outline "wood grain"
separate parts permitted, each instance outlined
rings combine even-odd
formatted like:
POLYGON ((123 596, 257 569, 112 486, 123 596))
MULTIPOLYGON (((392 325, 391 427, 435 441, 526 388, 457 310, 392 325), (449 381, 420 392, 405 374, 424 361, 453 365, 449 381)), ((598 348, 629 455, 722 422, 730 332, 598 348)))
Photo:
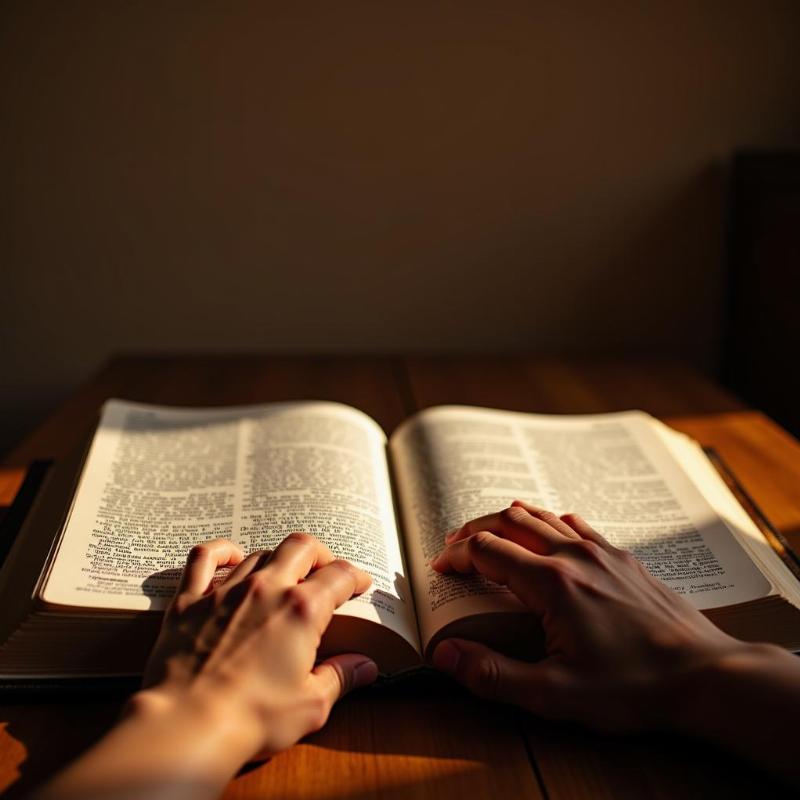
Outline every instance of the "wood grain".
POLYGON ((15 468, 0 468, 0 521, 5 508, 11 505, 21 485, 25 475, 25 469, 21 467, 15 468))
POLYGON ((0 468, 0 524, 4 519, 9 507, 12 503, 22 483, 26 473, 25 468, 0 468))
POLYGON ((10 467, 23 467, 36 458, 59 458, 69 453, 95 425, 102 402, 112 397, 135 401, 192 406, 218 406, 305 399, 316 399, 347 403, 356 406, 371 416, 387 431, 392 431, 407 414, 398 387, 399 360, 381 357, 271 356, 256 354, 216 355, 151 356, 133 355, 115 358, 62 404, 34 431, 6 456, 2 463, 10 467))
MULTIPOLYGON (((231 356, 125 356, 114 360, 60 407, 4 460, 9 470, 0 473, 0 494, 7 499, 20 476, 19 468, 35 458, 59 458, 71 450, 94 423, 102 401, 112 396, 144 401, 191 405, 218 405, 314 398, 335 400, 355 405, 375 417, 388 433, 413 410, 446 402, 550 413, 590 413, 639 407, 666 419, 673 426, 716 448, 772 521, 795 543, 800 542, 800 445, 765 416, 745 409, 735 398, 677 362, 653 360, 466 357, 379 358, 275 357, 254 354, 231 356)), ((598 735, 571 726, 532 720, 509 709, 482 704, 452 688, 434 689, 411 686, 366 691, 341 703, 323 731, 268 763, 245 770, 230 785, 225 797, 374 798, 629 798, 737 797, 778 794, 780 788, 734 759, 694 743, 668 736, 614 737, 598 735)), ((10 797, 23 794, 95 740, 117 715, 122 699, 76 703, 43 701, 0 705, 0 787, 10 787, 10 797)))
POLYGON ((768 417, 756 411, 673 418, 665 420, 673 427, 693 437, 704 445, 714 447, 733 470, 744 487, 773 525, 781 531, 796 552, 800 552, 800 443, 768 417))
POLYGON ((224 797, 229 798, 274 796, 294 800, 318 800, 376 798, 391 800, 402 798, 466 798, 523 797, 533 799, 543 797, 528 759, 525 744, 507 709, 480 703, 474 699, 444 690, 445 696, 412 696, 407 688, 394 695, 371 696, 369 691, 338 704, 327 726, 321 732, 269 762, 235 779, 224 797))
POLYGON ((736 411, 744 408, 738 400, 682 363, 673 360, 650 358, 606 359, 510 356, 456 357, 408 357, 404 363, 413 405, 418 409, 440 404, 457 403, 538 413, 599 413, 639 408, 659 417, 736 411))
POLYGON ((6 798, 27 797, 33 787, 71 761, 95 742, 117 719, 123 703, 122 699, 104 701, 88 698, 78 701, 67 702, 44 698, 39 702, 9 702, 5 700, 0 707, 0 790, 6 798))
POLYGON ((779 797, 787 793, 784 787, 758 771, 705 743, 663 734, 648 733, 626 736, 594 733, 570 724, 528 719, 527 734, 550 800, 609 800, 649 798, 656 800, 704 800, 717 797, 734 798, 779 797))

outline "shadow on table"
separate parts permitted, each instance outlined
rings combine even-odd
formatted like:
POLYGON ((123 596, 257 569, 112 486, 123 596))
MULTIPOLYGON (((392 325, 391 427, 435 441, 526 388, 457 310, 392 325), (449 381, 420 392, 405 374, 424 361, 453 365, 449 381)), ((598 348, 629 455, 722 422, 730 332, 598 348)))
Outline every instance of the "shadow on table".
POLYGON ((0 790, 5 798, 27 797, 30 792, 97 741, 119 716, 122 701, 112 700, 97 701, 87 700, 55 704, 51 702, 4 704, 0 709, 0 749, 5 753, 0 790))
MULTIPOLYGON (((728 798, 781 795, 787 789, 733 757, 704 744, 665 735, 620 736, 595 734, 573 725, 538 721, 513 709, 477 700, 442 680, 361 691, 337 705, 326 728, 267 763, 245 766, 235 784, 234 793, 258 789, 267 796, 360 800, 379 795, 384 800, 415 794, 453 796, 456 788, 466 797, 536 796, 540 777, 552 796, 702 798, 723 794, 728 798), (347 774, 346 788, 336 783, 347 774)), ((70 702, 9 704, 0 707, 0 735, 5 756, 4 781, 15 768, 19 777, 1 786, 9 798, 23 797, 90 746, 116 721, 123 701, 87 699, 70 702)))
POLYGON ((622 735, 596 733, 573 724, 551 722, 520 716, 520 722, 545 785, 559 787, 557 794, 585 797, 611 797, 707 798, 711 797, 742 798, 792 796, 786 785, 735 756, 704 742, 665 733, 649 733, 622 735))
MULTIPOLYGON (((573 724, 539 720, 510 707, 481 702, 456 689, 435 692, 431 685, 427 695, 409 687, 405 691, 362 693, 337 707, 327 727, 307 741, 317 748, 349 753, 357 765, 362 755, 405 756, 412 775, 416 770, 422 783, 432 787, 439 779, 435 762, 441 763, 441 771, 453 770, 447 781, 463 780, 467 795, 482 796, 476 789, 483 779, 490 779, 491 785, 519 782, 527 765, 533 778, 544 784, 551 796, 578 797, 643 797, 686 798, 779 796, 786 793, 785 785, 737 758, 704 743, 666 734, 617 735, 596 733, 573 724)), ((367 788, 335 796, 358 800, 371 796, 367 788)), ((396 797, 402 797, 412 783, 398 782, 396 797)), ((394 788, 388 794, 382 787, 381 797, 395 797, 394 788)), ((488 796, 502 797, 502 793, 495 792, 488 796)), ((381 775, 388 768, 381 763, 381 775)))

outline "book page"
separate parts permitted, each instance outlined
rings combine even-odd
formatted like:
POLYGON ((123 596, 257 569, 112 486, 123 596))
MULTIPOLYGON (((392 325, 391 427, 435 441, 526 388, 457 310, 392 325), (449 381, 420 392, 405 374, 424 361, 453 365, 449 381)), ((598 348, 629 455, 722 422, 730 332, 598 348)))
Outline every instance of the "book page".
POLYGON ((702 492, 752 559, 770 581, 776 591, 800 608, 800 583, 773 548, 731 491, 705 454, 702 448, 694 439, 659 422, 656 431, 687 473, 692 481, 702 492))
POLYGON ((404 523, 405 547, 414 588, 423 647, 439 628, 463 616, 503 611, 521 611, 521 606, 508 590, 476 576, 442 576, 430 568, 429 561, 443 546, 443 534, 471 519, 503 508, 518 498, 560 513, 578 512, 615 545, 633 551, 651 573, 702 609, 746 601, 769 594, 770 586, 716 512, 672 456, 655 429, 657 422, 642 412, 579 416, 550 416, 444 406, 425 411, 403 424, 392 438, 390 446, 404 523))
POLYGON ((112 401, 105 405, 42 596, 47 603, 86 607, 139 610, 163 609, 170 599, 188 551, 194 544, 216 538, 231 538, 247 552, 275 547, 290 531, 306 531, 323 540, 337 556, 350 560, 373 576, 371 591, 346 603, 339 612, 387 625, 418 649, 415 615, 401 555, 385 450, 386 438, 376 422, 353 408, 333 403, 312 402, 218 409, 176 409, 112 401))

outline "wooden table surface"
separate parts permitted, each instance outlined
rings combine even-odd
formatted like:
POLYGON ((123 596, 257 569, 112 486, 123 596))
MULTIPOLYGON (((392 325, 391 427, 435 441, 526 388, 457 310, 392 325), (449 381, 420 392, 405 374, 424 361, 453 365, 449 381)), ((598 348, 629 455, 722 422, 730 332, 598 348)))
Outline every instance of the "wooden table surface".
MULTIPOLYGON (((34 458, 61 458, 92 428, 101 402, 110 397, 169 404, 216 405, 313 398, 351 403, 372 416, 390 433, 410 413, 433 404, 459 403, 544 413, 583 413, 642 408, 718 450, 756 502, 796 549, 800 550, 800 444, 764 415, 747 409, 729 394, 679 363, 651 359, 629 360, 514 357, 379 357, 253 356, 127 356, 114 359, 6 456, 0 473, 0 506, 10 502, 27 464, 34 458)), ((769 796, 783 791, 769 777, 704 744, 665 735, 613 736, 596 734, 572 725, 540 721, 509 708, 480 703, 454 687, 409 684, 388 689, 367 690, 340 703, 322 732, 233 780, 225 797, 338 798, 570 798, 684 798, 769 796)), ((118 714, 123 698, 31 699, 2 697, 0 708, 0 790, 8 788, 8 796, 21 796, 101 735, 118 714)))

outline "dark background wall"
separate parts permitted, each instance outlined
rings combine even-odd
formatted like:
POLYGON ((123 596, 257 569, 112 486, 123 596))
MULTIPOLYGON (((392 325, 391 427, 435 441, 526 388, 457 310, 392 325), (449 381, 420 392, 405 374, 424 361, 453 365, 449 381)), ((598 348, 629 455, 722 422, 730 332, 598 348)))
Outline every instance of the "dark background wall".
POLYGON ((712 369, 720 354, 721 252, 725 166, 735 149, 785 147, 800 142, 800 4, 793 0, 630 2, 173 2, 0 2, 0 349, 2 353, 0 444, 8 443, 115 349, 440 350, 640 350, 675 353, 712 369))

